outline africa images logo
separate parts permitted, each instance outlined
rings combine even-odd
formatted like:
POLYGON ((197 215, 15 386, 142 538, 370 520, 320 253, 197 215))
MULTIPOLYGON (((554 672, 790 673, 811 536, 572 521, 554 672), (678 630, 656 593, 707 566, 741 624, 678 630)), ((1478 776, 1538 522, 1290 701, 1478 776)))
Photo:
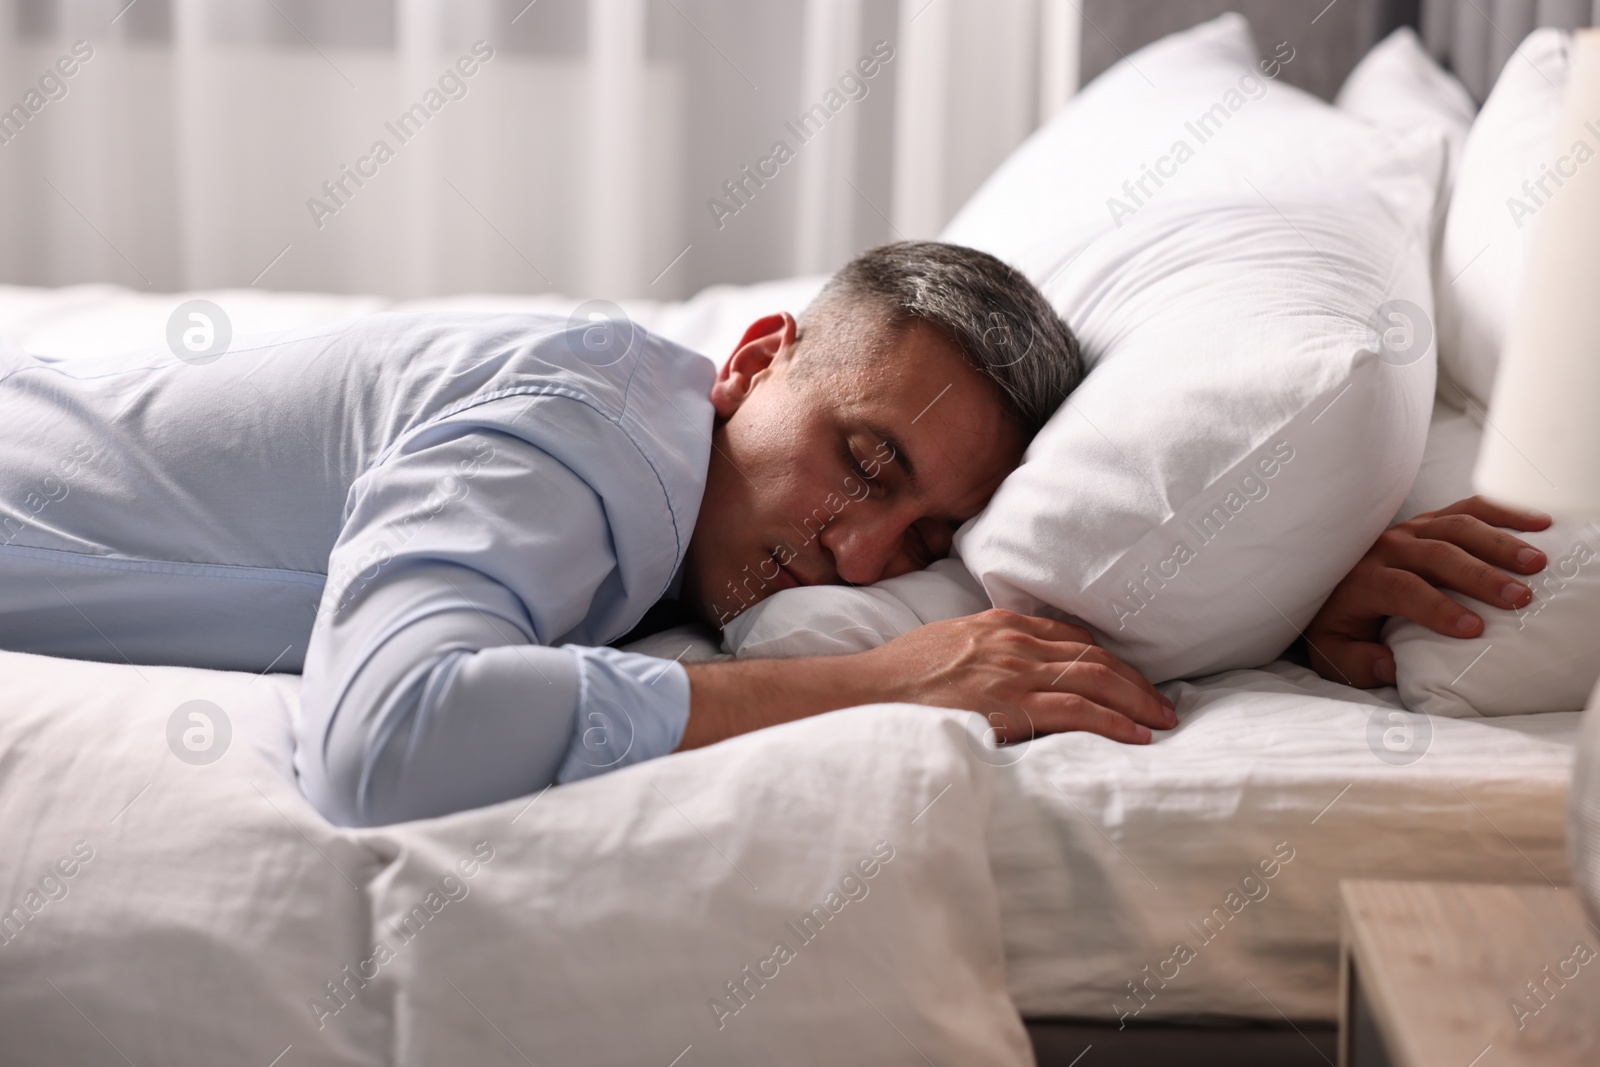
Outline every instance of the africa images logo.
POLYGON ((896 855, 895 848, 884 840, 873 845, 871 854, 859 857, 840 879, 836 888, 830 888, 810 910, 783 924, 784 934, 795 942, 793 946, 785 939, 776 940, 769 955, 750 965, 746 965, 736 977, 724 983, 725 995, 708 998, 706 1002, 719 1031, 724 1029, 729 1020, 751 1005, 758 993, 779 977, 782 968, 798 958, 799 950, 820 936, 830 922, 834 922, 850 903, 864 901, 870 892, 869 880, 875 878, 896 855))
POLYGON ((93 47, 85 39, 72 42, 69 55, 62 55, 37 79, 37 88, 28 88, 20 101, 0 111, 0 146, 9 145, 22 131, 48 104, 64 100, 70 92, 68 80, 76 76, 95 54, 93 47))
POLYGON ((381 137, 373 142, 368 153, 356 158, 353 170, 349 164, 341 165, 338 174, 321 185, 322 197, 313 196, 306 199, 306 207, 316 228, 320 230, 326 225, 326 219, 342 211, 366 183, 378 175, 381 167, 397 157, 398 150, 418 135, 426 124, 450 102, 464 99, 469 93, 468 79, 474 77, 495 55, 494 48, 482 39, 471 45, 470 55, 462 55, 437 78, 437 86, 428 87, 420 98, 383 126, 395 143, 381 137))
POLYGON ((1198 148, 1221 133, 1229 119, 1244 108, 1249 102, 1262 99, 1269 92, 1269 84, 1296 55, 1296 50, 1285 41, 1276 46, 1272 57, 1260 61, 1261 78, 1248 69, 1237 79, 1237 87, 1229 87, 1218 101, 1184 124, 1185 136, 1178 137, 1170 147, 1169 152, 1157 158, 1153 164, 1142 163, 1140 177, 1124 181, 1121 190, 1126 198, 1108 197, 1107 207, 1111 220, 1119 228, 1155 197, 1156 191, 1178 175, 1180 167, 1195 158, 1198 148))

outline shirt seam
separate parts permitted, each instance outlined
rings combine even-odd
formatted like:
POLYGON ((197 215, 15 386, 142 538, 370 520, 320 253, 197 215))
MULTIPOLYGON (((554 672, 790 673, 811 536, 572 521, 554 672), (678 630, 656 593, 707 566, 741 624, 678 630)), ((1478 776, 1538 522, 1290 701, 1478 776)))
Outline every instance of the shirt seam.
MULTIPOLYGON (((64 361, 48 362, 34 356, 34 361, 29 364, 12 368, 0 378, 0 386, 29 371, 51 371, 75 381, 97 381, 131 373, 161 370, 181 363, 174 356, 175 362, 170 364, 160 360, 152 362, 142 362, 137 366, 125 366, 112 368, 96 374, 80 375, 69 374, 60 363, 64 361)), ((224 351, 223 356, 267 351, 293 342, 321 340, 327 338, 337 338, 350 331, 347 322, 344 329, 309 335, 288 337, 262 344, 254 344, 248 347, 236 348, 231 346, 224 351)), ((113 353, 109 358, 118 358, 121 354, 113 353)), ((148 351, 146 348, 133 351, 148 351)), ((319 356, 327 351, 326 347, 319 356)))
POLYGON ((237 581, 282 582, 310 587, 323 587, 326 583, 326 575, 322 573, 242 564, 223 564, 188 561, 157 560, 140 557, 116 556, 12 544, 0 544, 0 554, 7 553, 94 569, 212 578, 237 581))
MULTIPOLYGON (((489 393, 465 398, 446 408, 415 428, 414 433, 436 425, 451 417, 506 397, 531 395, 563 397, 584 404, 618 429, 657 481, 674 531, 674 564, 654 599, 659 599, 670 584, 683 550, 681 526, 677 507, 657 466, 646 451, 642 449, 623 425, 627 416, 626 389, 622 415, 613 415, 597 398, 567 385, 530 384, 508 387, 489 393)), ((385 461, 413 435, 407 434, 390 445, 364 473, 374 470, 385 461)), ((629 376, 630 389, 633 375, 629 376)))

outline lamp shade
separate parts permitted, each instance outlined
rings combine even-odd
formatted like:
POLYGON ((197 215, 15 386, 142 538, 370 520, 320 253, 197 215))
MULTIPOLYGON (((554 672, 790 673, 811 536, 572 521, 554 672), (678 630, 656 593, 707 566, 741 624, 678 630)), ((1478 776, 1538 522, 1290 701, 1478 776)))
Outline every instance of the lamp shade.
MULTIPOLYGON (((1480 493, 1510 503, 1576 517, 1600 516, 1600 31, 1575 34, 1566 97, 1549 155, 1552 189, 1533 219, 1528 261, 1495 384, 1474 481, 1480 493)), ((1586 711, 1576 753, 1568 813, 1568 844, 1576 891, 1593 920, 1600 924, 1600 690, 1597 686, 1586 711)))
POLYGON ((1536 508, 1557 515, 1588 517, 1600 515, 1600 31, 1590 30, 1575 34, 1567 90, 1557 131, 1549 151, 1548 196, 1527 224, 1533 226, 1526 268, 1495 383, 1474 482, 1478 492, 1506 503, 1536 508))

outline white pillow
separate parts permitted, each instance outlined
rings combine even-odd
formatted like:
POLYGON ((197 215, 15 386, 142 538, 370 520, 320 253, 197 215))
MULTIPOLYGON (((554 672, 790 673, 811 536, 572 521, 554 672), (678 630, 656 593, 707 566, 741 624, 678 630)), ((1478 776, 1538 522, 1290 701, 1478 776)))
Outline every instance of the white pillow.
MULTIPOLYGON (((1533 184, 1544 178, 1546 192, 1560 195, 1550 171, 1564 160, 1572 167, 1572 146, 1551 144, 1568 75, 1569 32, 1547 27, 1530 34, 1509 59, 1471 129, 1464 148, 1445 226, 1437 297, 1442 371, 1478 405, 1488 404, 1526 256, 1531 217, 1548 198, 1533 184)), ((1589 144, 1590 156, 1600 145, 1589 144)))
POLYGON ((1479 414, 1463 412, 1441 397, 1436 397, 1421 465, 1410 491, 1389 525, 1405 521, 1423 512, 1440 509, 1474 494, 1471 477, 1482 432, 1479 414))
POLYGON ((1507 610, 1451 590, 1450 596, 1485 619, 1484 633, 1472 639, 1453 638, 1402 618, 1388 620, 1382 634, 1395 655, 1399 696, 1412 711, 1455 717, 1477 714, 1489 716, 1582 710, 1600 677, 1600 657, 1596 653, 1596 635, 1600 633, 1600 525, 1560 518, 1544 531, 1514 533, 1521 539, 1545 551, 1550 563, 1535 576, 1517 576, 1534 590, 1534 599, 1525 609, 1507 610))
POLYGON ((1348 75, 1335 100, 1335 106, 1377 126, 1405 130, 1426 126, 1436 127, 1445 136, 1448 150, 1446 179, 1452 179, 1478 108, 1462 83, 1433 60, 1411 27, 1400 27, 1371 49, 1348 75))
POLYGON ((999 607, 1075 619, 1089 625, 1103 645, 1155 681, 1265 663, 1283 650, 1389 521, 1409 489, 1420 462, 1435 379, 1425 323, 1430 301, 1424 241, 1432 188, 1419 180, 1410 204, 1383 201, 1354 173, 1347 188, 1321 190, 1315 202, 1219 200, 1152 210, 1091 246, 1046 290, 1099 362, 1032 444, 983 513, 957 535, 959 554, 999 607), (1381 307, 1423 325, 1411 338, 1390 327, 1400 349, 1386 348, 1372 325, 1381 307))
POLYGON ((514 1062, 649 1064, 708 1064, 915 1063, 1032 1064, 1027 1035, 1006 991, 997 895, 984 846, 993 788, 993 757, 965 713, 894 704, 854 709, 776 727, 536 795, 439 819, 361 831, 327 825, 286 777, 299 677, 103 664, 0 652, 0 825, 13 828, 0 855, 0 1060, 12 1064, 123 1062, 170 1065, 304 1063, 361 1065, 514 1062), (211 701, 210 748, 187 715, 192 701, 211 701), (773 961, 779 940, 795 955, 773 961))
MULTIPOLYGON (((1523 610, 1505 610, 1453 591, 1448 594, 1486 620, 1483 634, 1471 639, 1451 637, 1397 616, 1384 624, 1383 637, 1395 655, 1400 698, 1413 711, 1447 716, 1502 715, 1583 709, 1600 675, 1600 657, 1595 654, 1596 635, 1600 633, 1600 529, 1593 523, 1559 519, 1543 532, 1514 532, 1517 537, 1545 551, 1550 563, 1535 576, 1517 576, 1534 590, 1534 600, 1523 610)), ((1422 470, 1396 521, 1446 506, 1472 494, 1471 475, 1483 432, 1474 418, 1439 404, 1430 430, 1422 470)))
POLYGON ((784 590, 757 603, 727 624, 723 631, 724 648, 742 658, 782 658, 798 656, 839 655, 867 650, 927 623, 984 611, 991 607, 988 596, 958 558, 946 558, 921 570, 863 587, 813 586, 784 590))
MULTIPOLYGON (((1444 226, 1461 154, 1478 108, 1466 88, 1432 59, 1411 27, 1400 27, 1368 52, 1349 75, 1335 98, 1335 106, 1375 125, 1393 130, 1406 131, 1430 127, 1439 130, 1446 140, 1447 160, 1438 191, 1430 233, 1435 289, 1449 280, 1440 278, 1440 260, 1444 226)), ((1440 360, 1449 358, 1441 349, 1440 360)))

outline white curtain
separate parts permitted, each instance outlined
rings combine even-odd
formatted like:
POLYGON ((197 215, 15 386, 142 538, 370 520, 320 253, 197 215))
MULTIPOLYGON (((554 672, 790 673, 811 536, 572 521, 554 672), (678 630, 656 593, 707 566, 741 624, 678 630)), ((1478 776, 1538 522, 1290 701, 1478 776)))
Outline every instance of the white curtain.
POLYGON ((43 286, 105 280, 151 291, 250 286, 406 297, 480 291, 676 298, 710 285, 833 270, 858 250, 889 239, 933 236, 999 161, 1077 87, 1078 6, 1070 0, 130 0, 0 0, 0 282, 43 286))

